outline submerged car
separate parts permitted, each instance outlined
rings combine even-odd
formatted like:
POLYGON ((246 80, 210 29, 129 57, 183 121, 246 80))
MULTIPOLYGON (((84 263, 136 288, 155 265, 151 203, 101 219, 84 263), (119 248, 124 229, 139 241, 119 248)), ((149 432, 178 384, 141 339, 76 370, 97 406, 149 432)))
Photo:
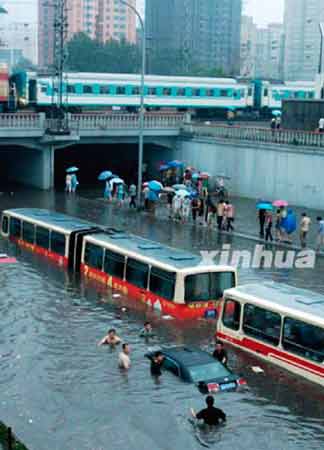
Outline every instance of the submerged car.
POLYGON ((162 368, 170 371, 186 382, 192 383, 196 384, 199 389, 202 393, 213 392, 218 392, 238 389, 242 386, 246 385, 246 381, 241 377, 235 374, 220 362, 215 359, 208 353, 198 348, 191 348, 184 346, 176 346, 174 347, 164 347, 150 350, 145 356, 152 360, 157 351, 162 353, 165 357, 162 368))

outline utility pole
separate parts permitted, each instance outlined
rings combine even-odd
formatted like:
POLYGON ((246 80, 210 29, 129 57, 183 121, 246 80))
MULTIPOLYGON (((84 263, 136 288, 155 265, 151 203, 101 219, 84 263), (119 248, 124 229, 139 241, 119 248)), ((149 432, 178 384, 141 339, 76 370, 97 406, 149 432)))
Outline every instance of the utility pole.
POLYGON ((53 85, 52 106, 53 110, 56 110, 58 122, 58 131, 62 131, 66 128, 64 125, 64 102, 63 98, 64 92, 64 75, 66 56, 66 50, 65 46, 67 38, 68 32, 67 7, 67 0, 55 0, 54 6, 55 10, 54 15, 54 64, 53 85))

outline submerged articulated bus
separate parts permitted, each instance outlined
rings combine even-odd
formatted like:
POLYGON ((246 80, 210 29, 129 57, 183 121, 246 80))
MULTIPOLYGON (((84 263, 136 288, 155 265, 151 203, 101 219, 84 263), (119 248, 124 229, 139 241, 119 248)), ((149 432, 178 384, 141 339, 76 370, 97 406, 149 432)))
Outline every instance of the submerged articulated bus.
POLYGON ((308 290, 297 288, 283 284, 266 282, 262 285, 258 284, 245 285, 230 289, 224 292, 217 328, 217 338, 234 346, 310 380, 324 386, 324 296, 308 290))
POLYGON ((184 251, 173 248, 118 230, 101 226, 62 214, 46 210, 25 208, 6 210, 2 213, 1 234, 25 248, 43 255, 72 270, 81 272, 85 277, 104 284, 113 289, 117 289, 157 310, 180 319, 192 319, 201 317, 212 318, 217 316, 218 309, 224 290, 237 286, 237 273, 234 267, 208 264, 204 264, 201 257, 184 251))

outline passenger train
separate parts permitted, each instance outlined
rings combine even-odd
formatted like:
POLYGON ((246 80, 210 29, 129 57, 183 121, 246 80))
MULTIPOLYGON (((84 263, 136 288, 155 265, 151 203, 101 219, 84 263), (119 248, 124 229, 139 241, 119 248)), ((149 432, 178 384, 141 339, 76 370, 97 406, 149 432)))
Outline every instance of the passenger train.
MULTIPOLYGON (((255 111, 264 114, 281 108, 282 99, 315 99, 315 82, 298 82, 272 83, 260 80, 250 81, 240 81, 233 78, 213 78, 160 76, 146 75, 145 80, 145 107, 149 110, 161 110, 192 111, 198 114, 216 114, 232 111, 241 113, 255 111)), ((140 104, 140 76, 132 74, 69 73, 65 73, 63 87, 63 99, 68 110, 72 112, 119 109, 131 111, 136 111, 140 104)), ((58 90, 57 82, 50 77, 31 72, 17 72, 10 77, 11 91, 15 93, 15 101, 17 109, 28 108, 33 108, 40 111, 46 111, 57 100, 58 90)))
POLYGON ((1 235, 16 243, 22 247, 51 259, 63 267, 80 273, 88 279, 107 287, 118 290, 156 310, 179 319, 215 318, 224 290, 237 285, 237 272, 235 267, 210 264, 205 264, 201 257, 182 250, 175 249, 119 230, 104 227, 62 214, 46 210, 25 208, 5 210, 2 215, 1 226, 1 235))

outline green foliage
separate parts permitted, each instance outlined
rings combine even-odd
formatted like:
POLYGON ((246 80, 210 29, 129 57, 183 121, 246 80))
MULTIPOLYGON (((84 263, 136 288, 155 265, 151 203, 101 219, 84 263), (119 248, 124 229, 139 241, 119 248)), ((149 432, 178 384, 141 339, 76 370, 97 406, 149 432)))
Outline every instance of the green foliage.
MULTIPOLYGON (((90 37, 83 33, 78 33, 67 43, 67 67, 69 71, 88 72, 115 73, 139 73, 141 66, 141 50, 136 44, 131 44, 124 40, 120 41, 112 40, 108 41, 104 44, 96 40, 92 40, 90 37)), ((155 50, 147 49, 147 73, 158 75, 191 76, 222 77, 226 76, 222 69, 201 67, 197 64, 192 56, 181 50, 164 48, 155 50)))
MULTIPOLYGON (((9 447, 8 442, 8 430, 7 426, 4 423, 0 422, 0 445, 2 445, 4 449, 4 450, 8 450, 9 447)), ((22 443, 18 441, 14 435, 12 435, 12 449, 15 450, 28 450, 22 443)))
POLYGON ((83 33, 78 33, 67 43, 67 66, 69 71, 90 72, 123 73, 138 73, 140 66, 140 52, 136 45, 128 43, 124 40, 121 41, 111 40, 104 44, 98 41, 93 40, 83 33))

